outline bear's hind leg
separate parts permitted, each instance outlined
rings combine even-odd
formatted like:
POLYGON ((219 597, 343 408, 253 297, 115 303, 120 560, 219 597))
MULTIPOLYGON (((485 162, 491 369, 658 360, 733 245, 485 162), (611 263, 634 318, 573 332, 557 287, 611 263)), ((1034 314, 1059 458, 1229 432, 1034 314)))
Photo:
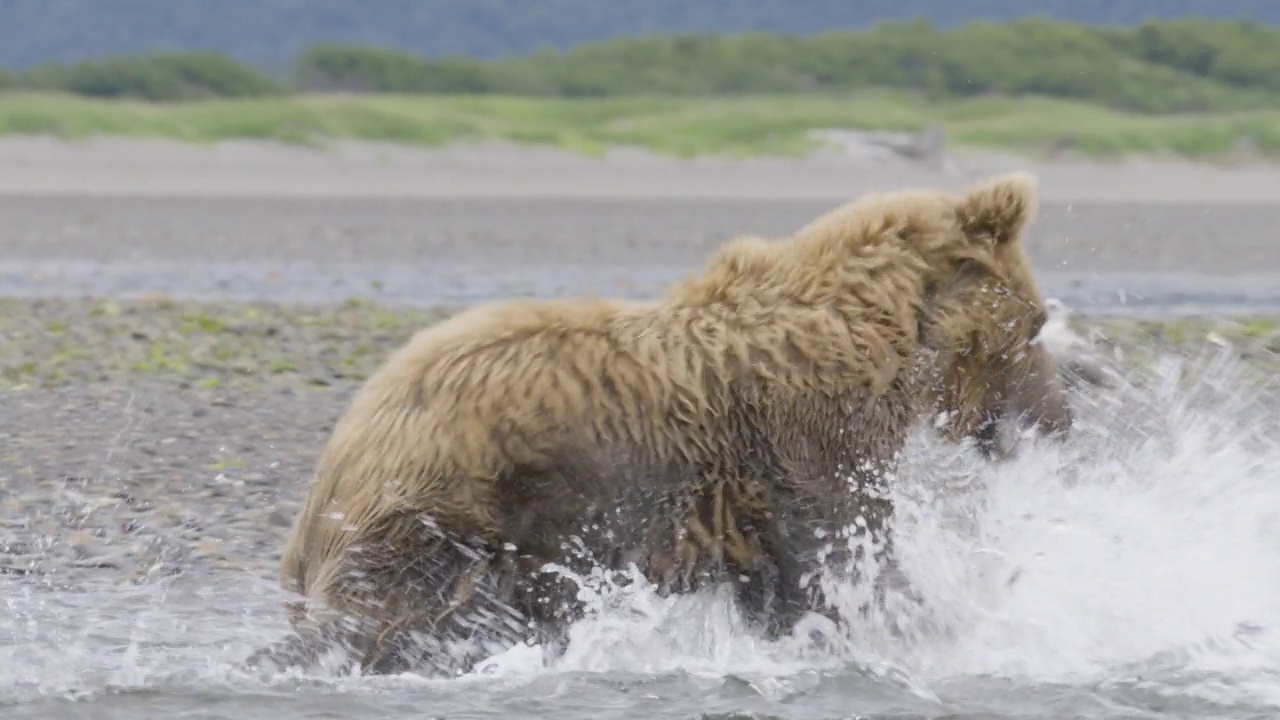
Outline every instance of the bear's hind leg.
POLYGON ((409 548, 401 547, 376 557, 366 557, 361 569, 368 611, 354 645, 364 672, 375 674, 406 672, 453 675, 469 672, 475 664, 523 639, 528 630, 528 620, 512 604, 512 579, 503 557, 478 539, 462 540, 429 526, 409 548))

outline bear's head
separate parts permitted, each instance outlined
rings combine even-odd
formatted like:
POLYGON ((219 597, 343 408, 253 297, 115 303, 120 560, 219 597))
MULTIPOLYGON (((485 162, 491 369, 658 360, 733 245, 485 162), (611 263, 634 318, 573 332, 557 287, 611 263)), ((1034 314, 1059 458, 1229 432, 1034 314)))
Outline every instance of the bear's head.
POLYGON ((1033 425, 1046 435, 1063 436, 1073 423, 1065 386, 1059 377, 1056 360, 1037 340, 1048 315, 1025 253, 1023 235, 1036 208, 1037 183, 1034 176, 1020 171, 985 182, 950 202, 955 225, 942 257, 934 257, 934 285, 928 323, 929 344, 939 351, 942 361, 934 395, 937 410, 943 415, 942 433, 951 439, 973 438, 987 457, 1004 453, 998 442, 999 424, 1003 419, 1033 425))

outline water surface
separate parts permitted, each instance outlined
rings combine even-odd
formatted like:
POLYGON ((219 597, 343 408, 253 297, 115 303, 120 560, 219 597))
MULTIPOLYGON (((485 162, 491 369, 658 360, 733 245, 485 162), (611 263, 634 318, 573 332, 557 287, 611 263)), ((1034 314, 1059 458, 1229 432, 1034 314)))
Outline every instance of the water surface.
MULTIPOLYGON (((0 296, 23 297, 87 296, 133 298, 159 294, 194 299, 328 304, 356 297, 400 306, 458 306, 504 298, 547 298, 585 295, 645 298, 660 294, 667 285, 697 272, 698 265, 686 263, 582 261, 568 258, 562 261, 481 262, 446 259, 428 263, 358 262, 324 263, 245 261, 125 261, 106 263, 71 260, 0 260, 0 296)), ((1169 316, 1183 314, 1280 313, 1280 272, 1222 276, 1182 272, 1075 272, 1048 270, 1036 274, 1042 291, 1083 313, 1169 316)))
MULTIPOLYGON (((274 586, 265 580, 185 576, 139 587, 110 585, 57 588, 19 578, 0 579, 0 715, 6 718, 92 717, 97 718, 535 718, 618 720, 625 718, 1259 718, 1280 716, 1280 455, 1274 399, 1237 377, 1232 363, 1211 364, 1199 380, 1179 379, 1179 362, 1173 360, 1149 383, 1080 399, 1080 430, 1067 446, 1031 445, 1016 461, 1000 467, 981 466, 969 454, 916 435, 896 480, 903 571, 924 602, 856 623, 848 637, 817 624, 797 637, 766 643, 743 629, 727 600, 714 594, 661 599, 639 584, 596 587, 597 614, 576 625, 566 656, 546 667, 537 648, 513 647, 470 676, 457 679, 340 677, 323 671, 257 675, 241 667, 243 657, 286 632, 274 586)), ((856 588, 832 586, 852 604, 859 598, 856 588)))

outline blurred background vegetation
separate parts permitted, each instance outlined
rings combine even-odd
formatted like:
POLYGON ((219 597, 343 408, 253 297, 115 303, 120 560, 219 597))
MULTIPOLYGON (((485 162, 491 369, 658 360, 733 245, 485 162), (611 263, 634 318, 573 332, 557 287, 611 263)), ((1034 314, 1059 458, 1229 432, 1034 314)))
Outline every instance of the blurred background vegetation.
POLYGON ((750 32, 734 35, 656 35, 587 43, 563 51, 546 50, 522 56, 487 59, 461 56, 430 59, 407 51, 348 44, 316 44, 304 50, 286 75, 272 74, 215 52, 165 53, 116 57, 68 64, 41 64, 0 75, 0 87, 54 91, 97 97, 124 97, 158 101, 271 96, 294 92, 433 94, 495 94, 547 97, 665 96, 828 93, 870 88, 908 89, 936 99, 994 95, 1033 95, 1083 100, 1121 110, 1152 113, 1275 108, 1280 100, 1280 28, 1244 21, 1158 20, 1119 28, 1034 18, 1001 23, 975 22, 941 30, 926 20, 886 21, 866 31, 827 32, 804 37, 750 32))
POLYGON ((46 62, 68 63, 111 56, 200 49, 216 51, 280 75, 312 44, 336 42, 403 50, 428 58, 456 56, 490 58, 529 55, 546 48, 564 50, 584 43, 628 37, 685 33, 727 35, 756 32, 784 35, 807 35, 834 30, 865 30, 882 21, 923 17, 941 28, 954 28, 974 20, 1002 22, 1034 15, 1096 26, 1129 26, 1145 20, 1193 17, 1280 25, 1280 3, 1267 0, 724 0, 693 2, 689 0, 96 0, 94 0, 0 0, 0 66, 23 68, 46 62))
MULTIPOLYGON (((299 141, 329 135, 435 143, 463 137, 494 136, 596 149, 611 143, 631 143, 680 154, 803 150, 805 132, 817 126, 914 130, 940 123, 961 143, 1042 147, 1058 143, 1097 154, 1141 150, 1213 155, 1241 148, 1280 153, 1280 26, 1280 3, 1245 0, 1219 4, 1252 13, 1249 20, 1187 17, 1112 25, 1141 16, 1152 3, 1139 0, 1037 4, 1082 21, 1041 17, 971 21, 947 13, 958 4, 932 3, 931 19, 890 19, 862 29, 800 33, 824 18, 834 27, 851 4, 816 0, 801 22, 769 0, 732 0, 715 15, 703 5, 645 0, 653 33, 589 40, 623 33, 636 6, 556 0, 516 7, 513 0, 476 0, 449 13, 424 14, 423 8, 453 2, 434 0, 394 10, 400 0, 382 0, 367 6, 385 33, 368 33, 369 15, 352 16, 344 41, 306 44, 288 63, 253 41, 289 2, 267 0, 251 23, 241 0, 228 0, 220 27, 249 22, 242 44, 224 41, 225 51, 162 51, 59 62, 50 36, 75 37, 76 24, 43 34, 34 14, 26 29, 32 36, 1 51, 24 60, 0 69, 0 132, 159 134, 198 140, 255 135, 299 141), (432 53, 405 48, 403 29, 427 27, 434 17, 431 36, 449 35, 432 53), (500 53, 484 40, 505 35, 526 53, 500 53), (577 23, 550 33, 547 18, 577 12, 577 23), (720 24, 717 32, 665 31, 720 24), (382 44, 353 42, 350 35, 376 36, 382 44), (89 103, 90 98, 118 100, 110 108, 89 103), (752 31, 758 25, 791 31, 752 31), (470 52, 441 53, 451 46, 470 52)), ((140 47, 141 20, 123 33, 119 8, 103 24, 97 45, 140 47)), ((102 7, 75 0, 41 0, 46 25, 76 9, 80 25, 102 7)), ((340 23, 353 6, 314 0, 309 17, 340 23)), ((986 4, 988 18, 1014 14, 1010 1, 990 0, 965 4, 971 15, 986 4)), ((173 0, 174 18, 202 17, 187 0, 173 0)), ((1168 0, 1158 4, 1164 14, 1189 9, 1197 0, 1168 0)), ((15 0, 0 16, 37 6, 29 0, 15 0)), ((115 0, 111 5, 147 5, 146 0, 115 0)))

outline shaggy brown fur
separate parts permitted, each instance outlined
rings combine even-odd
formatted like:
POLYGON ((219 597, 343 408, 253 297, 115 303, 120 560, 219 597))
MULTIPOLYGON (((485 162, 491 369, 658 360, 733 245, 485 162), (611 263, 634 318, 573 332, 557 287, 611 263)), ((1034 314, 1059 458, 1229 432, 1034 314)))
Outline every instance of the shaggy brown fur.
POLYGON ((446 640, 523 637, 531 621, 554 629, 573 592, 541 568, 549 562, 575 567, 575 547, 612 568, 633 562, 652 579, 676 591, 723 579, 740 585, 742 605, 778 632, 821 599, 801 586, 801 575, 816 567, 820 530, 833 537, 851 524, 871 533, 883 529, 892 509, 877 483, 915 424, 935 411, 947 411, 946 436, 979 438, 990 452, 993 421, 1021 411, 1050 430, 1064 431, 1071 420, 1050 359, 1031 343, 1045 317, 1020 238, 1035 206, 1035 180, 1013 173, 960 195, 917 191, 868 196, 830 212, 782 242, 745 238, 724 245, 705 270, 652 303, 605 300, 514 301, 477 307, 419 333, 366 383, 333 433, 284 553, 282 582, 310 603, 295 605, 295 627, 346 639, 368 672, 427 665, 440 670, 460 669, 493 649, 473 648, 454 664, 439 643, 446 640))

